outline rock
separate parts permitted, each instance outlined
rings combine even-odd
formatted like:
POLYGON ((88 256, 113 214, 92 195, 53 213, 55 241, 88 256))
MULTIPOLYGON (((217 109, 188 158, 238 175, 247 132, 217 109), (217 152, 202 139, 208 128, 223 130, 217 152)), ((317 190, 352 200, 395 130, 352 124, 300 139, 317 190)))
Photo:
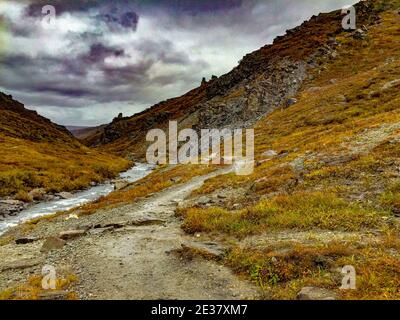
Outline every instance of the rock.
POLYGON ((290 165, 296 173, 298 173, 304 171, 304 158, 302 157, 298 157, 290 163, 290 165))
POLYGON ((186 242, 181 245, 183 254, 184 253, 193 253, 198 254, 208 259, 219 260, 220 260, 224 257, 226 253, 226 249, 218 244, 217 243, 209 242, 206 243, 190 241, 186 242))
POLYGON ((305 91, 310 92, 312 93, 317 92, 323 89, 320 87, 311 87, 309 88, 305 91))
POLYGON ((207 196, 203 196, 201 197, 197 200, 197 204, 200 205, 212 204, 214 201, 211 197, 207 196))
POLYGON ((384 91, 392 88, 398 85, 400 85, 400 79, 396 79, 396 80, 391 81, 385 84, 382 88, 383 91, 384 89, 384 91))
POLYGON ((278 153, 274 150, 269 150, 267 151, 266 151, 263 153, 262 154, 263 157, 274 157, 278 155, 278 153))
POLYGON ((6 217, 9 216, 14 216, 19 212, 27 208, 28 204, 18 200, 1 200, 0 203, 0 216, 6 217))
POLYGON ((285 150, 281 150, 283 151, 279 152, 278 157, 279 158, 281 159, 287 157, 289 154, 289 152, 285 150))
POLYGON ((338 53, 336 51, 332 51, 330 55, 332 59, 336 59, 338 57, 338 53))
POLYGON ((38 294, 39 299, 42 300, 64 300, 67 298, 68 294, 68 292, 66 291, 56 291, 50 290, 48 291, 42 292, 38 294))
POLYGON ((36 266, 42 263, 42 260, 37 258, 30 258, 26 259, 23 259, 10 262, 6 262, 5 264, 1 265, 0 264, 0 268, 1 272, 9 270, 22 269, 24 269, 36 266))
POLYGON ((124 180, 118 180, 114 182, 114 190, 121 190, 125 188, 129 185, 129 182, 124 180))
POLYGON ((86 234, 86 230, 71 230, 67 231, 64 231, 59 234, 59 238, 63 240, 68 240, 77 238, 85 235, 86 234))
POLYGON ((19 206, 24 204, 24 202, 17 200, 2 200, 1 199, 0 204, 3 204, 13 206, 19 206))
POLYGON ((351 162, 357 159, 357 156, 355 155, 339 155, 335 156, 331 155, 333 156, 325 157, 321 159, 324 164, 328 166, 336 166, 351 162))
POLYGON ((42 188, 37 188, 32 190, 28 193, 28 195, 29 197, 34 200, 38 200, 39 201, 44 200, 46 194, 46 190, 42 188))
POLYGON ((38 238, 32 237, 25 237, 23 238, 19 238, 15 240, 15 243, 18 245, 32 243, 39 240, 38 238))
POLYGON ((347 101, 347 99, 344 95, 340 94, 336 96, 336 100, 339 102, 346 103, 347 101))
POLYGON ((358 40, 362 40, 366 38, 367 36, 365 32, 361 29, 357 29, 353 34, 353 38, 358 40))
POLYGON ((297 103, 298 101, 298 100, 294 98, 291 98, 287 100, 286 103, 286 107, 289 107, 297 103))
POLYGON ((42 246, 43 247, 39 250, 42 252, 48 252, 54 250, 62 249, 66 243, 66 241, 56 237, 48 237, 42 246))
POLYGON ((75 196, 71 193, 67 192, 61 192, 56 195, 58 196, 62 199, 70 199, 74 197, 75 196))
POLYGON ((336 300, 336 293, 330 290, 322 288, 312 287, 303 287, 299 293, 298 294, 297 299, 300 300, 336 300))

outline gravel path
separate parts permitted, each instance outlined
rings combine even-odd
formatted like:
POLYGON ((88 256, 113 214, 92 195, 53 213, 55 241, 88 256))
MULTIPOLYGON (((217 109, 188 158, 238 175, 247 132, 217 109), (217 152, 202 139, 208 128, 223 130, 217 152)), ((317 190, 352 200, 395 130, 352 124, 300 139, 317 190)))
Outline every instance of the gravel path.
POLYGON ((50 264, 55 266, 57 270, 68 270, 78 275, 79 281, 74 288, 81 299, 254 299, 258 297, 258 291, 251 283, 241 280, 228 269, 217 262, 197 257, 188 260, 177 253, 184 243, 194 243, 202 245, 201 238, 193 237, 185 234, 180 227, 181 222, 174 214, 176 207, 195 189, 201 186, 205 180, 214 176, 227 173, 230 169, 224 169, 201 177, 195 178, 187 183, 170 188, 134 204, 102 211, 75 221, 62 219, 38 226, 34 232, 36 236, 45 234, 47 236, 61 230, 67 230, 87 224, 100 223, 106 226, 116 224, 123 226, 111 229, 94 229, 83 237, 68 241, 67 245, 62 249, 45 254, 40 252, 41 241, 21 246, 10 244, 3 247, 10 258, 10 252, 19 251, 18 259, 33 257, 40 259, 41 263, 35 267, 29 267, 23 270, 8 270, 0 273, 0 288, 5 286, 1 281, 11 283, 11 279, 20 280, 31 273, 40 271, 42 264, 50 264))

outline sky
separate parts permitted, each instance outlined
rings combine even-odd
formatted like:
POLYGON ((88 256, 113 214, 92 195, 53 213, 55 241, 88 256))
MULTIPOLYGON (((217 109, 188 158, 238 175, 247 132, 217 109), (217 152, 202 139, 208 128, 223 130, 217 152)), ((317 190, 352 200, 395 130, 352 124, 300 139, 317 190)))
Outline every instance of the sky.
POLYGON ((342 0, 172 0, 70 0, 0 0, 0 91, 10 94, 25 105, 57 123, 65 125, 90 126, 108 123, 121 112, 126 116, 135 114, 163 100, 179 96, 200 85, 202 77, 219 76, 228 72, 237 65, 243 56, 269 43, 277 36, 309 19, 312 15, 341 8, 356 1, 342 0), (55 10, 54 19, 50 11, 41 12, 45 5, 52 5, 55 10))

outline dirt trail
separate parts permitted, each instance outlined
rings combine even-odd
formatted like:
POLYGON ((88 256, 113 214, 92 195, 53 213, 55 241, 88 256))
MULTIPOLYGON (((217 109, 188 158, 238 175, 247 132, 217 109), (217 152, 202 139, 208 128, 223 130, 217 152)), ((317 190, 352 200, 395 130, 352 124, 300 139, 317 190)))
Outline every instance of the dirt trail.
POLYGON ((88 236, 79 240, 79 245, 75 247, 73 262, 74 268, 79 270, 80 285, 77 291, 82 298, 101 299, 247 299, 257 298, 258 291, 249 283, 238 279, 229 269, 215 262, 202 259, 189 260, 180 258, 177 254, 170 252, 181 248, 181 244, 186 241, 196 241, 193 237, 184 234, 180 228, 180 222, 174 215, 174 211, 179 203, 208 178, 229 172, 225 169, 200 177, 196 178, 189 182, 169 189, 153 196, 137 204, 121 208, 116 217, 107 218, 106 224, 123 220, 154 219, 163 221, 161 224, 137 227, 131 226, 97 236, 88 236))

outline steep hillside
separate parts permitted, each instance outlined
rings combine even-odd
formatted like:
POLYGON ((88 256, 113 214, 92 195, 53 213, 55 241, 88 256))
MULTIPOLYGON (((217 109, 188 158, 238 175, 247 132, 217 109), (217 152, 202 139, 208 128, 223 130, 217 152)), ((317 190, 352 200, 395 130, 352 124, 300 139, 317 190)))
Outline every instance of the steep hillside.
MULTIPOLYGON (((122 155, 130 155, 134 158, 142 158, 146 150, 145 135, 150 128, 166 128, 169 120, 178 120, 181 127, 191 127, 197 129, 231 127, 249 127, 262 117, 284 104, 297 92, 312 70, 316 69, 322 61, 336 58, 335 50, 338 44, 334 40, 336 36, 344 33, 341 24, 342 17, 340 10, 332 13, 321 14, 312 18, 293 30, 289 30, 285 36, 278 37, 272 45, 268 45, 244 57, 238 66, 229 73, 219 78, 215 77, 181 97, 162 102, 141 113, 129 118, 117 118, 111 123, 85 138, 85 143, 90 146, 98 146, 102 149, 122 155)), ((379 8, 374 7, 373 2, 367 1, 357 5, 358 22, 360 26, 373 24, 378 22, 377 13, 379 8)))
POLYGON ((0 93, 0 196, 17 194, 17 198, 28 200, 26 192, 36 188, 43 188, 51 192, 76 190, 87 186, 92 182, 97 182, 114 176, 129 165, 128 161, 91 150, 83 145, 65 128, 56 124, 32 111, 26 109, 24 105, 14 100, 8 95, 0 93))
POLYGON ((261 286, 266 298, 294 299, 303 287, 310 286, 329 290, 325 296, 353 299, 398 299, 400 295, 400 218, 400 47, 400 1, 375 2, 385 5, 378 24, 369 27, 361 38, 358 33, 339 34, 334 38, 337 43, 336 58, 330 61, 316 60, 319 66, 312 72, 295 97, 297 101, 293 106, 276 110, 255 126, 257 163, 254 174, 242 178, 231 174, 208 180, 179 210, 184 220, 183 229, 190 234, 200 234, 204 237, 235 244, 225 261, 237 272, 247 276, 261 286), (346 265, 354 266, 357 276, 357 290, 339 290, 342 278, 341 268, 346 265))

